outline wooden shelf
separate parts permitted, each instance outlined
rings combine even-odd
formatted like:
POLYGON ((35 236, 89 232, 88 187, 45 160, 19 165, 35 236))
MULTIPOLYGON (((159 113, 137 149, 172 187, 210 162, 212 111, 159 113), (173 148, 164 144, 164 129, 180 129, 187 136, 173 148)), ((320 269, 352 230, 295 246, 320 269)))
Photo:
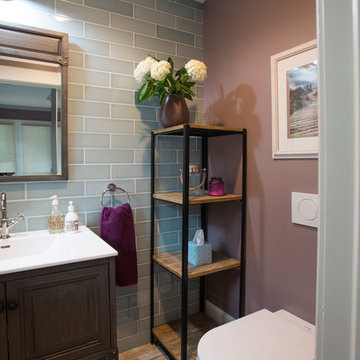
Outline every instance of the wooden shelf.
POLYGON ((153 134, 158 135, 176 135, 178 136, 183 135, 184 126, 189 125, 190 136, 201 136, 208 137, 230 135, 239 134, 243 133, 244 129, 238 128, 233 128, 222 126, 202 125, 196 124, 183 124, 181 125, 175 126, 167 128, 156 130, 153 131, 153 134))
MULTIPOLYGON (((240 261, 226 256, 221 253, 213 251, 212 254, 212 263, 207 265, 195 266, 188 264, 188 277, 189 279, 198 277, 231 269, 236 268, 240 266, 240 261)), ((163 253, 153 256, 154 261, 174 274, 180 278, 182 277, 182 270, 181 251, 176 251, 178 252, 163 253)))
MULTIPOLYGON (((187 346, 188 360, 196 360, 197 350, 197 346, 200 339, 205 333, 218 325, 216 322, 208 317, 204 313, 201 313, 190 316, 188 319, 188 339, 187 346)), ((173 322, 154 328, 153 333, 156 338, 175 359, 181 359, 181 321, 178 320, 173 322)))
MULTIPOLYGON (((241 200, 243 196, 235 194, 226 194, 222 196, 212 196, 208 195, 200 196, 189 196, 189 205, 198 204, 222 202, 241 200)), ((154 198, 165 201, 182 205, 182 192, 172 192, 170 193, 157 193, 153 195, 154 198)))

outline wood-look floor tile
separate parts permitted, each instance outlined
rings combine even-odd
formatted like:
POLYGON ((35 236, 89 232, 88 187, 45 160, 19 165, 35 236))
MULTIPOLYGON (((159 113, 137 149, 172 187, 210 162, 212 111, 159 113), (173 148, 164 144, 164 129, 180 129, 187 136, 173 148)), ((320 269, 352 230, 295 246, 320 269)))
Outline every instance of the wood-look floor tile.
POLYGON ((158 349, 155 345, 147 344, 127 351, 123 353, 119 354, 119 360, 164 360, 165 358, 158 349))

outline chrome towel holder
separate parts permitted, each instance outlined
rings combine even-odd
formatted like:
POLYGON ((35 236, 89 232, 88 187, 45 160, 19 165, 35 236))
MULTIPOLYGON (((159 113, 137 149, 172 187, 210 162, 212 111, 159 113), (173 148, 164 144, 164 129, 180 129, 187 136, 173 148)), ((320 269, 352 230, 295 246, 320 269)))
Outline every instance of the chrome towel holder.
POLYGON ((115 192, 117 190, 121 191, 122 193, 126 195, 128 200, 127 202, 130 204, 130 197, 127 191, 117 186, 113 183, 109 183, 106 189, 106 190, 103 191, 101 199, 101 204, 104 208, 103 200, 104 196, 107 192, 115 192))

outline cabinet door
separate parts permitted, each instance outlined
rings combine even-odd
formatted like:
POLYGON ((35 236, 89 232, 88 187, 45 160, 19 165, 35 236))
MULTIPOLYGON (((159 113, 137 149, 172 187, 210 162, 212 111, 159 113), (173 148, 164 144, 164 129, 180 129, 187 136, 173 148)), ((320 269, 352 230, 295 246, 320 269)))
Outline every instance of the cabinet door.
POLYGON ((86 268, 67 271, 8 282, 6 284, 8 316, 9 346, 9 360, 51 359, 64 360, 75 360, 98 352, 107 351, 110 347, 109 291, 108 286, 108 265, 99 265, 86 268))
POLYGON ((4 283, 0 283, 0 360, 8 360, 7 343, 6 318, 5 291, 5 287, 4 283))

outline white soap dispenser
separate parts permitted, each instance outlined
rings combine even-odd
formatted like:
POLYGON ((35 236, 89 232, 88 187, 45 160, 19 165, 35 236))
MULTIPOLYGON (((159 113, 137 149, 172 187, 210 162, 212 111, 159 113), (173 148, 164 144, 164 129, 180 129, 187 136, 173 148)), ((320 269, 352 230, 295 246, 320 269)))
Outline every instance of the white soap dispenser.
POLYGON ((74 232, 78 231, 79 227, 78 220, 79 219, 74 207, 73 202, 74 201, 69 201, 68 212, 66 215, 65 220, 65 232, 74 232))

